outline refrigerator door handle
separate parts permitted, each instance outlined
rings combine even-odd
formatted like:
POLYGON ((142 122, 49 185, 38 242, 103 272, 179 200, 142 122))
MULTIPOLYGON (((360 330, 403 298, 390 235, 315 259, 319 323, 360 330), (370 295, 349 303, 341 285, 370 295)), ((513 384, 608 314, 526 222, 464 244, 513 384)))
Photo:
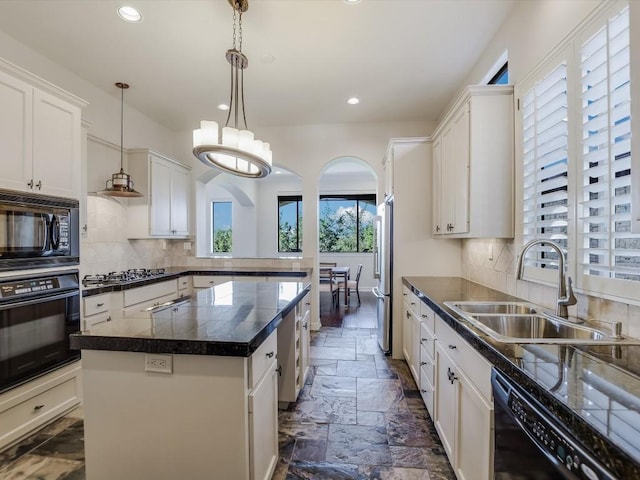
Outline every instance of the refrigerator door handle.
POLYGON ((381 261, 380 256, 381 252, 380 243, 382 240, 382 216, 375 216, 374 219, 375 224, 374 233, 375 236, 373 244, 373 276, 376 280, 381 278, 381 267, 380 269, 381 261))
POLYGON ((382 293, 377 287, 373 287, 372 290, 373 295, 377 298, 379 299, 383 299, 385 298, 385 294, 382 293))

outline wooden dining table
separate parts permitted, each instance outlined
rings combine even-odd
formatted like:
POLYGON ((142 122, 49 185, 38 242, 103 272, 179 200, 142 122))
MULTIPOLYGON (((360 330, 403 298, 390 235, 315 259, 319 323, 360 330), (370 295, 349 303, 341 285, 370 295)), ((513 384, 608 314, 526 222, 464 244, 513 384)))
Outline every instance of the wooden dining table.
POLYGON ((334 266, 332 267, 320 267, 320 270, 326 272, 330 271, 335 277, 342 277, 343 281, 342 280, 344 291, 344 295, 345 305, 348 305, 348 281, 350 274, 350 266, 334 266))

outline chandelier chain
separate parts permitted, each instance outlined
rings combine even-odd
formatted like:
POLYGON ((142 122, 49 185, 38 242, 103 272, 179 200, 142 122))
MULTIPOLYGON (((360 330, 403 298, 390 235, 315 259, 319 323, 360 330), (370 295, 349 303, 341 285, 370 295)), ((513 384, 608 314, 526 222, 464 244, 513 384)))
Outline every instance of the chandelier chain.
POLYGON ((233 12, 233 49, 237 48, 236 47, 236 38, 237 18, 237 10, 235 6, 234 5, 233 12))

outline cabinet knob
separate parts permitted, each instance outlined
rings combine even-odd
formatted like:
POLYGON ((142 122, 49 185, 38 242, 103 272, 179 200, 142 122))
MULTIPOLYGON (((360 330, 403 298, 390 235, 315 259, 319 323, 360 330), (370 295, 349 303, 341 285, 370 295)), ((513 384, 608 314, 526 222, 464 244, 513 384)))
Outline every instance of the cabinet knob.
POLYGON ((421 342, 427 342, 427 338, 421 338, 421 342))
POLYGON ((34 411, 38 411, 42 409, 45 405, 43 404, 38 404, 40 405, 35 405, 33 409, 34 411))
POLYGON ((449 344, 448 347, 449 349, 453 350, 457 349, 457 346, 455 345, 449 344))
POLYGON ((214 284, 214 281, 210 281, 207 283, 211 284, 214 284))
POLYGON ((278 371, 279 376, 282 376, 283 372, 282 366, 280 364, 276 369, 277 373, 278 371))
POLYGON ((439 232, 441 229, 438 224, 436 227, 436 232, 439 232))
POLYGON ((308 329, 308 323, 305 322, 303 325, 303 328, 308 329))
POLYGON ((421 389, 421 392, 426 394, 427 392, 428 394, 428 391, 424 389, 421 389))
POLYGON ((409 319, 410 317, 410 313, 407 309, 406 314, 406 318, 409 319))
POLYGON ((96 304, 96 307, 100 307, 104 306, 104 303, 100 303, 96 304))
POLYGON ((423 365, 428 365, 428 362, 424 362, 422 361, 421 360, 420 365, 425 366, 423 365))
POLYGON ((267 353, 266 354, 267 358, 272 358, 274 356, 274 352, 272 351, 267 353))

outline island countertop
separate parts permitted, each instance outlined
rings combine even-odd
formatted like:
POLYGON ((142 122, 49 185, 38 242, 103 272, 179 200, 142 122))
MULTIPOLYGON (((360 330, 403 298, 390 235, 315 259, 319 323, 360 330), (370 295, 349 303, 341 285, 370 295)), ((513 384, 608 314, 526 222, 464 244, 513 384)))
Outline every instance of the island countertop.
POLYGON ((278 325, 282 319, 299 303, 309 290, 310 284, 296 281, 262 282, 230 281, 213 287, 197 291, 189 297, 178 299, 172 304, 123 316, 71 336, 71 348, 83 350, 102 350, 134 352, 234 356, 249 357, 278 325))

